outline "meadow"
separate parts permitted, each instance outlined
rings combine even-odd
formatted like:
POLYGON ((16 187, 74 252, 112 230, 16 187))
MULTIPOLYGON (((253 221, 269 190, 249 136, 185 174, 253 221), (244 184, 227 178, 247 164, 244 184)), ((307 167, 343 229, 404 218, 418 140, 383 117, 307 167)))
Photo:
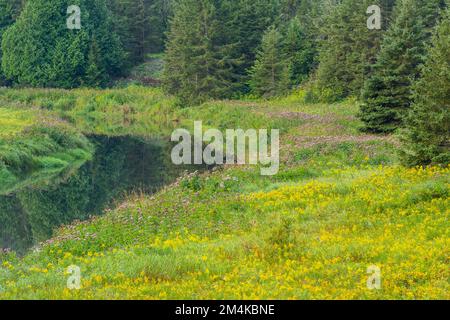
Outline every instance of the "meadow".
POLYGON ((273 177, 263 177, 256 166, 224 166, 200 172, 190 170, 155 194, 134 193, 99 216, 65 225, 55 230, 52 238, 36 246, 23 257, 7 250, 0 254, 0 299, 449 299, 449 207, 450 167, 404 168, 397 161, 398 140, 392 135, 370 135, 359 132, 358 103, 353 98, 337 104, 306 103, 303 92, 269 100, 211 101, 196 107, 181 107, 175 98, 165 96, 160 90, 133 86, 124 89, 88 90, 0 89, 0 182, 10 191, 28 184, 38 174, 48 175, 50 168, 60 168, 88 160, 94 149, 86 139, 87 135, 150 137, 166 139, 175 127, 191 128, 194 120, 202 120, 204 126, 224 130, 228 128, 275 128, 281 130, 281 171, 273 177), (68 266, 81 267, 81 288, 73 291, 67 288, 68 266), (381 289, 371 291, 367 285, 371 265, 381 270, 381 289), (57 167, 55 158, 66 162, 57 167))

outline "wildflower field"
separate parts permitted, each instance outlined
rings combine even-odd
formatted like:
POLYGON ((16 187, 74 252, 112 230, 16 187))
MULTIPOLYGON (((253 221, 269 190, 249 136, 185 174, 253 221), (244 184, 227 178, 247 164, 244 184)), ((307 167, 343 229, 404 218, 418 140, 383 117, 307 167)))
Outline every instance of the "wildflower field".
MULTIPOLYGON (((25 114, 36 107, 53 120, 38 121, 43 129, 56 121, 77 139, 66 146, 83 150, 83 158, 62 157, 68 162, 89 158, 90 146, 82 140, 85 134, 140 135, 170 132, 176 121, 189 128, 194 120, 203 120, 206 125, 223 129, 230 127, 281 128, 281 171, 273 177, 261 177, 259 168, 250 166, 225 166, 199 172, 188 172, 155 194, 132 193, 99 216, 60 227, 51 239, 35 247, 23 256, 10 252, 0 253, 0 299, 450 299, 450 236, 449 209, 450 167, 406 168, 399 165, 396 156, 397 142, 394 136, 376 136, 359 133, 356 101, 349 100, 341 104, 305 104, 300 95, 266 101, 213 101, 196 108, 179 108, 171 98, 163 97, 160 90, 133 88, 104 91, 0 90, 1 118, 0 148, 7 149, 11 134, 26 141, 28 127, 36 124, 25 114), (81 288, 73 291, 67 287, 68 267, 76 265, 81 270, 81 288), (381 288, 368 289, 369 268, 374 266, 380 269, 381 288)), ((62 143, 53 152, 60 155, 62 143)), ((5 172, 16 172, 5 165, 5 172)))

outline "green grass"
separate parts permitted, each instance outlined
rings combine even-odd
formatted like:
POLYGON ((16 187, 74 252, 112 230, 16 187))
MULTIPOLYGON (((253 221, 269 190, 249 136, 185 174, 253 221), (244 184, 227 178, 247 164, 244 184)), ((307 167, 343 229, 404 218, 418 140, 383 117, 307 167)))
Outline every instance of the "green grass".
POLYGON ((163 76, 164 64, 164 53, 156 53, 152 54, 147 54, 145 61, 129 70, 128 76, 125 78, 121 78, 115 81, 114 86, 117 88, 125 88, 131 85, 141 85, 155 87, 160 87, 163 76))
POLYGON ((27 109, 1 108, 0 113, 3 117, 0 121, 0 195, 8 194, 22 187, 46 183, 59 174, 90 159, 93 151, 92 147, 86 138, 71 126, 51 115, 47 112, 35 109, 27 109))
POLYGON ((21 131, 26 127, 31 125, 36 119, 32 111, 28 110, 17 110, 0 107, 0 136, 4 136, 13 135, 21 131))
POLYGON ((8 89, 0 89, 0 104, 17 109, 37 108, 50 111, 55 115, 71 123, 80 131, 85 134, 100 134, 112 136, 129 135, 136 135, 149 136, 156 135, 160 136, 171 132, 173 116, 176 110, 176 102, 174 98, 167 97, 158 89, 152 89, 133 86, 125 89, 98 90, 86 89, 69 90, 21 89, 14 90, 8 89))
POLYGON ((24 91, 0 91, 0 100, 17 107, 40 106, 66 119, 81 133, 152 135, 166 136, 176 126, 191 128, 193 120, 203 120, 205 128, 280 128, 282 133, 280 173, 272 177, 262 177, 257 167, 228 167, 201 174, 187 174, 155 195, 135 194, 115 209, 91 220, 60 228, 52 240, 20 259, 11 253, 0 255, 0 299, 414 299, 449 299, 448 265, 449 229, 449 168, 408 169, 399 166, 396 158, 397 140, 389 136, 372 136, 358 133, 357 102, 349 101, 336 105, 304 104, 301 95, 269 101, 213 101, 198 107, 182 108, 171 97, 166 97, 157 89, 132 88, 98 91, 93 90, 55 91, 36 90, 24 91), (70 275, 65 272, 70 265, 78 265, 82 271, 81 290, 70 290, 65 286, 70 275), (382 290, 369 290, 366 285, 368 267, 374 265, 381 269, 382 290), (132 121, 123 121, 124 106, 132 108, 132 121))

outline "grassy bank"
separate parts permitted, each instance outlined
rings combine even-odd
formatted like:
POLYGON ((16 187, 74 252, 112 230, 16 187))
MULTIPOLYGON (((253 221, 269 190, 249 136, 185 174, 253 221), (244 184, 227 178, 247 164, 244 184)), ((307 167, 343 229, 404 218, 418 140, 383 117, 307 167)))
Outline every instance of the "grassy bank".
POLYGON ((78 166, 92 157, 92 147, 86 138, 71 126, 47 113, 37 109, 28 109, 0 108, 0 162, 0 195, 10 193, 21 187, 35 184, 46 183, 54 176, 74 166, 78 166))

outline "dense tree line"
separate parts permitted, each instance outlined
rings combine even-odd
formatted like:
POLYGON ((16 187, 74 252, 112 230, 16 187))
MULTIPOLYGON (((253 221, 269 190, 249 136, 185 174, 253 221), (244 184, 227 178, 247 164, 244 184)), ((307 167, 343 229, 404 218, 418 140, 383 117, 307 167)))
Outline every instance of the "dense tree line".
POLYGON ((70 88, 80 86, 105 86, 115 77, 125 74, 131 67, 144 61, 148 53, 160 52, 164 50, 165 37, 172 0, 4 0, 0 0, 0 29, 1 51, 0 84, 12 83, 26 86, 57 87, 70 88), (80 7, 81 29, 69 29, 66 23, 71 14, 67 10, 72 4, 80 7))
POLYGON ((144 61, 148 53, 158 53, 164 51, 166 38, 165 34, 168 29, 168 21, 172 11, 172 0, 107 0, 114 21, 113 28, 120 38, 124 49, 126 52, 126 67, 131 67, 144 61))
POLYGON ((204 0, 198 1, 180 0, 176 2, 167 42, 165 84, 168 92, 178 94, 186 101, 196 102, 210 98, 224 98, 252 92, 259 95, 270 96, 279 94, 306 79, 315 66, 318 49, 317 38, 319 34, 318 22, 313 19, 320 17, 322 3, 311 0, 204 0), (270 83, 263 77, 271 72, 271 68, 277 69, 275 73, 282 71, 283 75, 274 74, 272 78, 283 79, 281 83, 270 83))
POLYGON ((57 87, 70 88, 82 85, 93 86, 103 86, 110 77, 120 74, 123 54, 118 37, 110 32, 112 27, 112 20, 104 0, 80 0, 76 1, 68 0, 53 1, 43 0, 27 1, 20 15, 15 23, 4 32, 2 42, 2 69, 6 77, 21 85, 48 87, 57 87), (68 8, 76 2, 82 9, 80 13, 81 28, 70 29, 67 24, 68 14, 68 8))
MULTIPOLYGON (((23 0, 0 0, 0 45, 2 40, 4 32, 14 23, 19 14, 23 4, 23 0)), ((8 84, 7 83, 6 79, 2 71, 1 63, 2 53, 1 44, 0 46, 0 86, 8 84)))
POLYGON ((370 72, 370 67, 379 51, 381 39, 389 23, 394 1, 376 0, 343 0, 340 5, 327 5, 321 30, 320 63, 317 72, 317 79, 319 86, 323 90, 328 90, 335 99, 343 98, 350 95, 359 95, 370 72), (366 11, 370 5, 378 5, 382 10, 381 30, 369 30, 366 22, 368 18, 366 11))
POLYGON ((443 17, 435 32, 424 64, 421 68, 421 78, 413 85, 413 104, 405 118, 405 127, 402 131, 403 148, 402 155, 404 162, 409 165, 424 165, 440 163, 445 164, 450 164, 450 8, 444 12, 443 17))
POLYGON ((441 10, 446 3, 442 0, 403 0, 397 8, 397 18, 384 37, 381 50, 378 55, 376 63, 372 67, 372 74, 366 81, 363 96, 364 103, 361 109, 361 118, 364 122, 366 131, 379 132, 393 132, 401 125, 412 103, 412 85, 420 76, 419 68, 423 63, 426 56, 426 46, 431 39, 432 31, 436 24, 441 10))

